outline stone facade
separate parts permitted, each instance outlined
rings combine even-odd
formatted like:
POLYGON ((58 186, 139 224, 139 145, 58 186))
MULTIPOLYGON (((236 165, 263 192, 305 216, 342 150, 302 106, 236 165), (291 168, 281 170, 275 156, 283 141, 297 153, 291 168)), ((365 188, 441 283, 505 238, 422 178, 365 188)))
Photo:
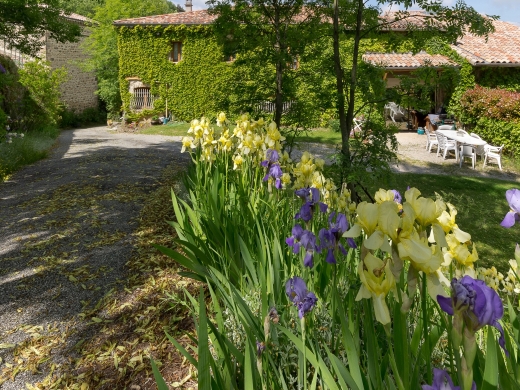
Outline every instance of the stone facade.
MULTIPOLYGON (((63 67, 67 70, 68 77, 61 87, 62 97, 62 101, 69 109, 78 113, 88 108, 98 108, 98 98, 95 93, 97 89, 97 81, 94 73, 82 70, 79 64, 89 57, 81 47, 84 40, 88 35, 88 31, 85 25, 88 21, 88 18, 75 14, 71 14, 67 16, 68 22, 80 24, 83 33, 77 42, 67 43, 61 43, 51 38, 48 32, 41 38, 42 46, 36 57, 49 61, 52 69, 63 67)), ((20 67, 23 67, 24 63, 33 59, 29 56, 23 55, 18 51, 9 47, 5 42, 0 40, 0 53, 9 57, 20 67)))
POLYGON ((61 87, 62 95, 62 101, 68 108, 77 112, 81 112, 87 108, 96 108, 98 105, 98 98, 95 92, 97 89, 97 83, 94 72, 83 71, 78 64, 89 57, 82 49, 81 44, 88 34, 84 26, 82 29, 82 36, 78 42, 66 43, 60 43, 49 37, 49 32, 45 40, 45 59, 50 62, 52 68, 66 67, 68 75, 67 81, 63 83, 61 87))

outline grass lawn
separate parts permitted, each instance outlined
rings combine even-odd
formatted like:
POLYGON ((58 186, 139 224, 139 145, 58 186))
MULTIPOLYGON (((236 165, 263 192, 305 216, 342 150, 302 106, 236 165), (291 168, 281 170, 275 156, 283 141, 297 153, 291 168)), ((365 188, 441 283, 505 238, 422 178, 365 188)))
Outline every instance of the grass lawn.
POLYGON ((299 136, 295 138, 295 142, 307 142, 328 144, 332 145, 336 145, 341 143, 341 133, 337 132, 337 133, 332 131, 328 128, 316 128, 303 133, 299 136))
POLYGON ((149 127, 139 131, 140 135, 141 134, 172 136, 187 136, 187 131, 190 127, 190 123, 178 122, 173 122, 175 123, 170 123, 166 125, 158 125, 149 127))
POLYGON ((492 179, 419 174, 395 174, 389 179, 390 185, 384 187, 398 189, 403 195, 408 186, 418 188, 423 196, 434 197, 436 191, 447 202, 452 203, 458 210, 456 221, 461 229, 471 234, 473 240, 476 244, 479 255, 477 266, 489 267, 494 266, 505 274, 509 267, 508 260, 514 258, 515 245, 519 240, 519 226, 508 229, 503 228, 499 225, 505 215, 510 210, 504 195, 506 190, 519 187, 518 183, 504 181, 492 179))
POLYGON ((0 183, 7 179, 9 175, 26 165, 31 164, 46 157, 59 134, 59 130, 53 127, 49 127, 40 130, 36 130, 25 134, 24 138, 13 138, 12 143, 0 142, 0 183))

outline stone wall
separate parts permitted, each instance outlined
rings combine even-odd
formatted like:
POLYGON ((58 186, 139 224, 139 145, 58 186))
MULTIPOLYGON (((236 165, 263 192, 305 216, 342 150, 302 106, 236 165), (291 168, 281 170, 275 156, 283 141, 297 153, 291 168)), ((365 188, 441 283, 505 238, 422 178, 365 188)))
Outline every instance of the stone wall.
POLYGON ((97 88, 97 82, 93 72, 87 72, 81 69, 78 64, 89 56, 82 50, 81 45, 88 33, 84 27, 82 29, 82 36, 78 42, 68 43, 60 43, 49 37, 48 32, 45 47, 45 57, 50 63, 52 68, 66 67, 68 74, 68 79, 62 86, 62 99, 69 109, 80 112, 87 108, 94 108, 98 106, 98 98, 95 92, 97 88))

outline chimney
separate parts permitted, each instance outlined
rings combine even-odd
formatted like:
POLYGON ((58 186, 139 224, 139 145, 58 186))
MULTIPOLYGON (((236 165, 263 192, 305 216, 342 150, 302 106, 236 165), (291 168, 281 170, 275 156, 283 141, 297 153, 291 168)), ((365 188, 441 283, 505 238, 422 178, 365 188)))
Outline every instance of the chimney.
POLYGON ((186 0, 185 7, 186 12, 191 12, 192 10, 192 0, 186 0))

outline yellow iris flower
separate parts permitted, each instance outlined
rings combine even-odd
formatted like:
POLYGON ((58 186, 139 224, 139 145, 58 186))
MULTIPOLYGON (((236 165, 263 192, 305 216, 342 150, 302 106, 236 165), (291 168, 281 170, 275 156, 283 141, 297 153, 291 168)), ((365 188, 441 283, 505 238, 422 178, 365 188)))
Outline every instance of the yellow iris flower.
POLYGON ((385 262, 368 252, 363 261, 359 261, 358 272, 362 285, 356 297, 356 301, 363 299, 368 299, 372 298, 376 320, 385 325, 391 322, 389 310, 385 298, 389 291, 395 287, 395 279, 390 269, 389 261, 385 262))

